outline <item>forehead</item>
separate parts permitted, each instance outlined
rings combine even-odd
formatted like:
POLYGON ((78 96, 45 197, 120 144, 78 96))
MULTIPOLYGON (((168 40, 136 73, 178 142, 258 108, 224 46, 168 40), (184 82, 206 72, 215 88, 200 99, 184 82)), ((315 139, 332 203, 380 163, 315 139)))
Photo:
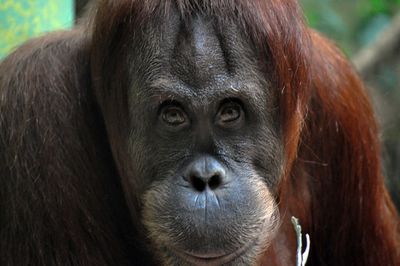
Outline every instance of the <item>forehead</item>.
POLYGON ((267 82, 259 66, 260 62, 253 45, 244 32, 232 21, 221 22, 216 19, 205 16, 195 16, 188 20, 184 20, 176 16, 172 15, 154 25, 150 25, 144 28, 141 34, 141 47, 139 51, 135 51, 135 57, 141 60, 132 60, 142 63, 133 65, 134 73, 140 77, 146 88, 144 95, 148 94, 152 95, 163 92, 205 98, 211 97, 222 94, 247 94, 252 97, 265 97, 265 89, 267 82))

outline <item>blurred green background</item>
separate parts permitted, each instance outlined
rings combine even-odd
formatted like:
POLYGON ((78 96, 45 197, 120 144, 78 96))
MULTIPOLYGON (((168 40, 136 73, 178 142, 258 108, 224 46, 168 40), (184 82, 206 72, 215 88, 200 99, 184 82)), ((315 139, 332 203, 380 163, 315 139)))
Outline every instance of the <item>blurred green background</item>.
MULTIPOLYGON (((398 207, 400 207, 400 0, 299 0, 304 10, 309 25, 335 41, 336 43, 353 62, 364 79, 373 98, 375 107, 382 131, 384 170, 389 188, 398 207), (377 43, 389 40, 389 46, 378 49, 372 49, 377 43), (366 60, 371 53, 373 53, 373 60, 366 60)), ((89 0, 0 0, 0 58, 28 38, 50 30, 72 27, 74 19, 80 16, 89 0)))
POLYGON ((74 19, 74 0, 69 0, 0 0, 0 58, 16 46, 28 38, 44 32, 60 28, 66 28, 72 26, 74 19))
POLYGON ((380 32, 391 23, 392 19, 400 10, 400 0, 308 0, 299 0, 302 6, 308 22, 310 26, 322 32, 331 39, 336 40, 337 44, 342 48, 347 55, 351 56, 364 46, 371 44, 377 37, 380 32))

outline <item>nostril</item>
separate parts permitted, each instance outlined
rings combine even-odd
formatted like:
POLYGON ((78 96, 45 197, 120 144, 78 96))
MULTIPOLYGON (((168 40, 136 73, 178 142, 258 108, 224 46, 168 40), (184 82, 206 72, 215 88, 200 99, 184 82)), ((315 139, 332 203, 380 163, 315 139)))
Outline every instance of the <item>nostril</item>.
POLYGON ((221 184, 221 177, 218 175, 214 175, 209 179, 208 184, 208 186, 213 190, 218 188, 221 184))
POLYGON ((196 176, 192 175, 191 177, 190 175, 190 182, 195 189, 200 192, 204 191, 206 188, 206 184, 207 186, 206 182, 202 181, 204 180, 196 176))
POLYGON ((210 156, 202 156, 197 158, 190 162, 184 170, 182 174, 184 180, 189 183, 192 190, 199 192, 205 192, 207 189, 212 190, 217 190, 222 184, 226 184, 228 183, 226 170, 221 163, 217 160, 210 156))

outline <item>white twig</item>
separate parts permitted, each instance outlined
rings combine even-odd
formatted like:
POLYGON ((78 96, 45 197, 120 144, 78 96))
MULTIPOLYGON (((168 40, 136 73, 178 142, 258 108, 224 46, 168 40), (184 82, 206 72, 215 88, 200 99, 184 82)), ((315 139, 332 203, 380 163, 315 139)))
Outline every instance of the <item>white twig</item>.
POLYGON ((308 234, 306 234, 306 245, 304 253, 302 253, 302 238, 301 227, 299 223, 299 221, 296 217, 292 217, 291 220, 295 230, 297 238, 297 243, 296 262, 296 266, 305 266, 307 261, 310 249, 310 238, 308 234))

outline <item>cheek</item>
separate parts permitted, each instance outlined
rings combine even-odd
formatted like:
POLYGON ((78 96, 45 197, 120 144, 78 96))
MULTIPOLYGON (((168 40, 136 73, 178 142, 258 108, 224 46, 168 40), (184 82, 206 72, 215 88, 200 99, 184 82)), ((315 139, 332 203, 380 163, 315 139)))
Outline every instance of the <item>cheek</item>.
POLYGON ((147 145, 143 136, 142 138, 138 129, 132 131, 130 136, 124 146, 127 150, 127 156, 121 168, 118 164, 118 170, 120 174, 122 186, 132 217, 135 221, 140 216, 139 212, 142 205, 142 193, 149 187, 153 180, 152 179, 156 174, 157 160, 153 154, 158 154, 152 150, 151 146, 147 145))
POLYGON ((272 132, 266 129, 265 131, 257 135, 254 141, 254 148, 250 150, 252 151, 251 157, 253 158, 252 162, 255 170, 263 179, 271 190, 275 192, 278 186, 284 171, 284 154, 283 143, 279 136, 272 132))

